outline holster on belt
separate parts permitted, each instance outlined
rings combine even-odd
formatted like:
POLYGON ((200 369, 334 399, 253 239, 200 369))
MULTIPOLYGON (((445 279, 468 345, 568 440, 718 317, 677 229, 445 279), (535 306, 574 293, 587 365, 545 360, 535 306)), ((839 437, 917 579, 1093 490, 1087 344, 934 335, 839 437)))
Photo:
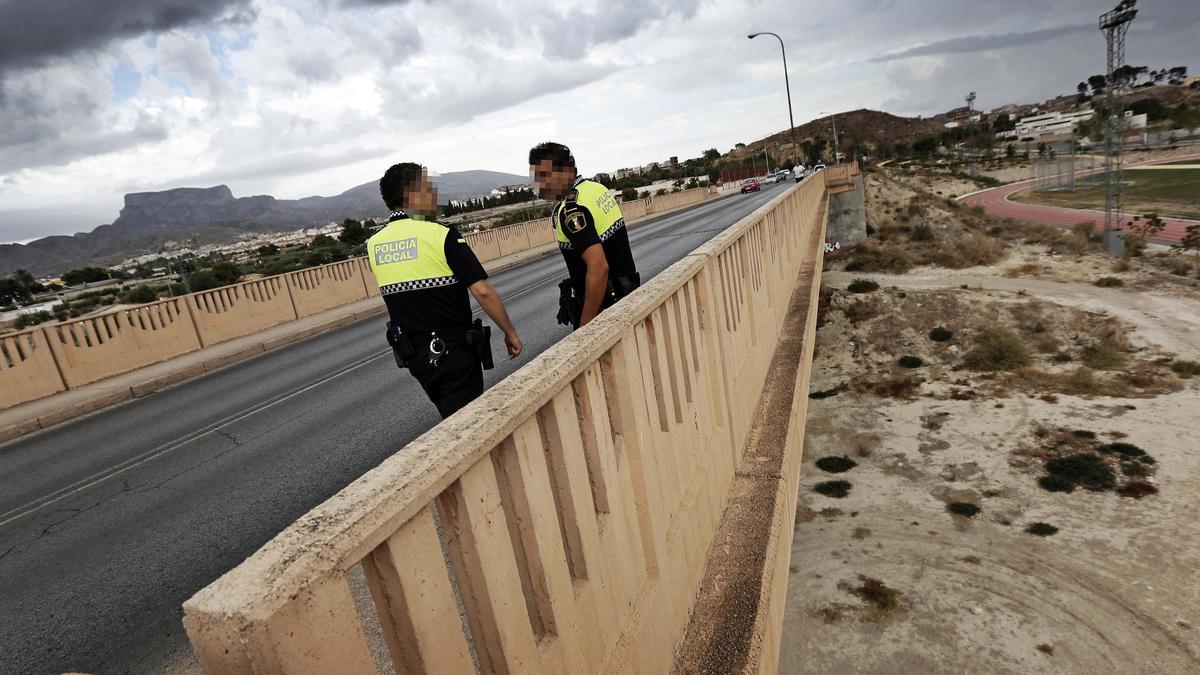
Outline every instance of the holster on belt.
POLYGON ((640 286, 640 274, 635 272, 631 275, 625 276, 619 276, 609 280, 610 294, 617 300, 626 297, 640 286))
POLYGON ((491 327, 483 324, 481 319, 475 319, 473 324, 466 334, 467 345, 472 349, 478 358, 484 370, 489 370, 495 367, 491 347, 491 327))
POLYGON ((402 369, 407 367, 406 362, 418 356, 416 351, 407 335, 402 332, 399 327, 389 320, 387 326, 386 338, 388 343, 392 350, 397 366, 402 369))
POLYGON ((577 296, 570 278, 561 281, 558 286, 560 290, 559 309, 557 316, 557 322, 564 325, 578 326, 581 319, 583 304, 583 298, 577 296))

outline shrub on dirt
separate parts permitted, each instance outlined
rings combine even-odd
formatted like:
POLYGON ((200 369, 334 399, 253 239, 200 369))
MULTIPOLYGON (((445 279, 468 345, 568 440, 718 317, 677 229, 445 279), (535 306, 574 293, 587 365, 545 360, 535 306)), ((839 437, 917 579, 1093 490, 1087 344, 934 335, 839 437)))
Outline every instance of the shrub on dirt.
POLYGON ((1041 488, 1047 491, 1054 492, 1063 492, 1068 493, 1073 492, 1076 486, 1074 482, 1058 476, 1052 475, 1045 475, 1039 478, 1038 483, 1041 488))
POLYGON ((1045 468, 1049 475, 1056 477, 1091 491, 1100 491, 1111 490, 1115 485, 1115 473, 1112 467, 1097 455, 1085 452, 1072 454, 1067 456, 1050 459, 1045 462, 1045 468))
POLYGON ((1183 378, 1190 378, 1194 376, 1200 375, 1200 362, 1188 360, 1176 360, 1171 363, 1170 368, 1174 373, 1183 378))
POLYGON ((1103 243, 1103 234, 1096 224, 1091 222, 1080 222, 1072 226, 1071 230, 1074 234, 1083 238, 1086 242, 1093 243, 1103 243))
POLYGON ((1121 367, 1126 361, 1125 354, 1107 344, 1092 344, 1082 349, 1081 360, 1084 365, 1097 370, 1111 370, 1121 367))
POLYGON ((1147 453, 1139 447, 1133 444, 1121 441, 1100 445, 1097 449, 1100 453, 1109 454, 1118 454, 1128 458, 1137 458, 1147 456, 1147 453))
POLYGON ((1147 477, 1150 473, 1150 468, 1146 465, 1140 462, 1134 461, 1122 461, 1120 464, 1122 474, 1128 477, 1140 478, 1147 477))
POLYGON ((978 233, 974 233, 961 242, 959 252, 968 265, 980 266, 993 264, 1004 257, 1003 249, 999 241, 978 233))
POLYGON ((1028 351, 1020 337, 1008 329, 1000 326, 991 326, 981 330, 975 338, 975 347, 965 355, 963 365, 968 369, 980 371, 1010 371, 1030 364, 1032 360, 1028 351))
POLYGON ((1050 524, 1042 522, 1035 522, 1028 525, 1025 530, 1028 533, 1044 537, 1056 534, 1059 530, 1058 528, 1050 524))
POLYGON ((919 357, 908 355, 899 357, 898 364, 900 367, 912 369, 921 367, 925 364, 919 357))
POLYGON ((1076 234, 1060 233, 1053 243, 1054 248, 1066 254, 1078 256, 1086 253, 1089 247, 1089 240, 1076 234))
POLYGON ((830 473, 844 473, 856 467, 858 463, 843 454, 842 456, 828 456, 817 459, 815 465, 823 471, 830 473))
POLYGON ((893 615, 903 610, 902 593, 889 587, 875 579, 861 575, 858 577, 863 584, 856 588, 840 586, 845 590, 859 597, 868 605, 869 609, 866 620, 876 623, 884 622, 893 615))
POLYGON ((831 498, 845 498, 849 493, 852 486, 850 482, 843 480, 833 480, 831 481, 825 481, 814 485, 813 490, 818 493, 831 498))
POLYGON ((851 252, 845 270, 853 272, 859 271, 868 272, 902 274, 910 270, 914 264, 913 258, 903 245, 892 244, 880 245, 868 240, 859 243, 851 252))
POLYGON ((875 291, 879 289, 879 284, 873 280, 862 278, 856 278, 848 285, 847 290, 853 293, 867 293, 875 291))
POLYGON ((1155 494, 1159 491, 1156 486, 1146 481, 1138 479, 1131 479, 1117 489, 1117 493, 1123 497, 1128 497, 1136 499, 1140 499, 1145 496, 1155 494))
POLYGON ((933 228, 927 224, 921 224, 914 225, 909 235, 910 242, 930 242, 936 239, 933 228))
POLYGON ((840 389, 836 387, 832 389, 813 392, 809 393, 809 398, 816 400, 827 398, 837 395, 840 391, 840 389))
POLYGON ((1093 284, 1099 287, 1120 287, 1124 285, 1124 282, 1120 279, 1115 277, 1107 276, 1096 279, 1093 284))
POLYGON ((982 511, 981 507, 975 504, 968 502, 952 502, 947 505, 947 510, 951 513, 969 518, 973 517, 982 511))
POLYGON ((860 380, 855 383, 855 388, 857 392, 884 398, 909 399, 914 398, 920 387, 922 380, 909 376, 902 376, 894 378, 887 378, 877 381, 870 381, 860 380))
POLYGON ((930 332, 929 337, 930 340, 938 342, 944 342, 950 340, 953 336, 953 332, 941 326, 935 328, 930 332))

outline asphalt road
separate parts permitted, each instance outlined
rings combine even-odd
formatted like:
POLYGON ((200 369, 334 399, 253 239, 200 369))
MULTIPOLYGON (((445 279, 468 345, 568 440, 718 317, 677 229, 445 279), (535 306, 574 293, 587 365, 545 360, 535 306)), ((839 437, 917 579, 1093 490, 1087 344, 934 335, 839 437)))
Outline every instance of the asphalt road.
MULTIPOLYGON (((0 446, 0 673, 45 673, 75 670, 95 673, 158 672, 187 655, 189 647, 180 621, 182 602, 253 552, 283 528, 439 421, 435 410, 408 374, 397 370, 383 340, 382 318, 374 317, 339 328, 133 402, 0 446)), ((630 230, 634 253, 644 281, 781 192, 784 185, 773 185, 756 194, 732 196, 660 218, 630 230)), ((525 354, 515 362, 500 363, 486 375, 489 386, 567 334, 555 321, 558 280, 565 275, 561 257, 554 253, 493 276, 525 343, 525 354)))
MULTIPOLYGON (((1105 211, 1077 209, 1014 201, 1009 198, 1016 193, 1034 188, 1035 180, 1026 180, 980 191, 960 198, 963 203, 981 206, 992 215, 1068 228, 1082 222, 1091 222, 1103 227, 1105 216, 1105 211)), ((1153 241, 1166 244, 1177 244, 1185 234, 1185 228, 1196 221, 1174 218, 1163 218, 1165 227, 1153 241)), ((1188 158, 1176 157, 1171 159, 1148 161, 1126 165, 1126 168, 1159 164, 1188 158)), ((1103 173, 1103 168, 1075 172, 1079 177, 1103 173)), ((1127 220, 1135 214, 1123 213, 1123 219, 1127 220)))

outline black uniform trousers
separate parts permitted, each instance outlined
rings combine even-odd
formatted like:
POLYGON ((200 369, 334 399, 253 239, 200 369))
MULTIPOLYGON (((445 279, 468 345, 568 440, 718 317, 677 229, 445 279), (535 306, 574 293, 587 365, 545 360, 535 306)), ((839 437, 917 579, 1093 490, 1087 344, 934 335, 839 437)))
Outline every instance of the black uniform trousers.
POLYGON ((417 346, 418 356, 406 363, 407 367, 436 407, 443 419, 448 417, 481 395, 484 389, 482 365, 478 357, 465 342, 454 340, 447 343, 448 351, 441 358, 436 366, 429 364, 428 341, 417 346))

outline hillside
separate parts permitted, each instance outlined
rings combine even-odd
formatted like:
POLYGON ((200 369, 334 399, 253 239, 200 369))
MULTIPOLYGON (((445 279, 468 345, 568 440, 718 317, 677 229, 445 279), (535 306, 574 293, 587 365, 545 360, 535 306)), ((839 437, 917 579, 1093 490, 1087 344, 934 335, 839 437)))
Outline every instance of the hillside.
MULTIPOLYGON (((915 118, 903 117, 876 110, 861 109, 836 114, 837 130, 844 144, 864 144, 873 145, 885 140, 891 143, 911 143, 918 138, 939 133, 944 129, 942 121, 931 118, 915 118)), ((790 142, 788 129, 770 136, 748 143, 746 147, 732 151, 728 157, 735 159, 746 157, 753 153, 761 153, 765 145, 773 154, 777 143, 783 155, 789 154, 790 142)), ((832 122, 830 116, 826 116, 795 127, 795 140, 798 145, 816 139, 823 139, 832 143, 832 122)))
MULTIPOLYGON (((269 195, 235 197, 227 185, 205 188, 179 188, 155 192, 125 194, 124 206, 114 222, 77 235, 45 237, 26 244, 0 244, 0 275, 7 275, 22 267, 36 274, 61 272, 73 267, 111 264, 133 256, 154 252, 169 244, 189 246, 229 242, 248 232, 267 232, 298 228, 350 218, 381 217, 388 213, 380 198, 377 182, 372 181, 329 197, 315 196, 292 200, 281 200, 269 195)), ((500 185, 529 182, 525 176, 492 171, 473 170, 443 174, 437 177, 440 201, 484 193, 500 185)))

